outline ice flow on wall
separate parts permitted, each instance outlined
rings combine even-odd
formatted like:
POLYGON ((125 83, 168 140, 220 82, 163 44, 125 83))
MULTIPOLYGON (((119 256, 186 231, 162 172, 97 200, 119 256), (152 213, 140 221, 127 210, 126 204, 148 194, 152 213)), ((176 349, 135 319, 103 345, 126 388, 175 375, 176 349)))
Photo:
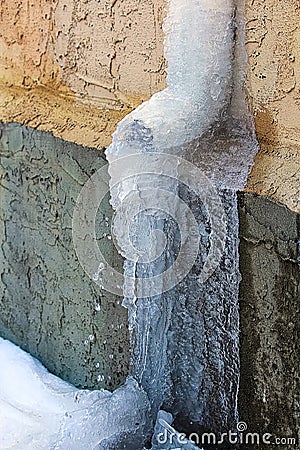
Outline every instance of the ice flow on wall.
MULTIPOLYGON (((238 287, 240 279, 238 264, 238 221, 236 191, 244 186, 256 149, 248 113, 241 89, 244 59, 242 11, 243 3, 230 0, 170 0, 169 13, 164 25, 166 34, 165 53, 168 62, 167 77, 168 87, 140 106, 120 122, 106 153, 109 163, 111 202, 114 208, 123 212, 114 225, 114 233, 125 262, 124 306, 128 308, 130 326, 132 330, 132 374, 147 393, 151 407, 150 421, 154 419, 159 409, 164 408, 173 413, 176 424, 184 429, 221 432, 234 428, 238 416, 236 407, 239 376, 238 337, 239 330, 238 307, 238 287), (198 231, 196 242, 198 255, 188 271, 170 289, 168 270, 175 267, 176 258, 180 252, 183 227, 193 229, 187 212, 182 209, 183 200, 196 219, 198 231), (188 159, 202 171, 194 174, 211 184, 211 195, 199 199, 181 174, 186 170, 182 161, 174 155, 188 159), (220 228, 218 261, 207 280, 200 277, 210 255, 212 227, 212 219, 215 215, 220 217, 220 228), (132 155, 138 156, 137 170, 131 173, 132 155), (220 202, 211 206, 211 199, 217 192, 220 202), (172 175, 166 168, 168 161, 173 170, 172 175), (165 160, 161 160, 161 153, 169 155, 165 160)), ((187 242, 193 233, 184 238, 187 242)))

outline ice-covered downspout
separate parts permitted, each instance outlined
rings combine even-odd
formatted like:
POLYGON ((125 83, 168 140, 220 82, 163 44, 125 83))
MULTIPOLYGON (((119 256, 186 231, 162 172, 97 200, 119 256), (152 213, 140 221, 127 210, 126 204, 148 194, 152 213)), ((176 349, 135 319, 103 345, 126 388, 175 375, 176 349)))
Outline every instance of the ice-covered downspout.
MULTIPOLYGON (((168 16, 164 23, 168 87, 155 95, 122 120, 113 136, 113 142, 106 152, 109 163, 111 202, 116 211, 120 210, 114 225, 114 233, 125 262, 124 306, 128 308, 133 350, 132 373, 148 395, 154 417, 161 406, 165 406, 177 416, 211 431, 225 431, 233 427, 237 418, 236 403, 239 373, 238 350, 238 287, 240 278, 238 266, 238 222, 236 190, 243 186, 254 154, 251 144, 233 121, 235 129, 228 139, 216 137, 216 130, 232 115, 235 119, 245 114, 245 100, 234 101, 235 92, 240 93, 241 79, 235 87, 238 58, 234 39, 236 22, 235 17, 237 4, 232 0, 170 0, 168 16), (179 178, 181 163, 169 157, 169 163, 172 167, 171 179, 165 180, 165 168, 159 157, 155 168, 155 156, 164 153, 188 158, 207 175, 217 189, 225 216, 227 236, 222 236, 222 225, 220 231, 224 244, 220 260, 205 283, 194 273, 201 272, 209 246, 209 230, 211 226, 205 202, 199 202, 196 211, 200 237, 198 243, 199 256, 190 274, 170 290, 163 275, 157 282, 157 271, 169 269, 178 254, 178 230, 175 223, 189 227, 188 214, 181 209, 180 197, 194 210, 198 200, 189 194, 179 178), (164 182, 166 191, 173 193, 173 201, 161 195, 164 182), (153 277, 153 293, 146 287, 145 279, 153 277), (147 252, 152 255, 151 264, 147 266, 147 252), (134 176, 128 176, 134 159, 134 176), (154 165, 146 158, 149 154, 153 155, 154 165), (235 130, 242 138, 233 137, 235 130), (114 163, 123 157, 121 165, 114 163)), ((221 207, 211 209, 217 216, 221 207)))
POLYGON ((112 161, 119 156, 138 150, 124 145, 124 133, 136 122, 151 130, 152 144, 156 151, 171 150, 202 135, 219 117, 222 111, 227 105, 231 93, 233 42, 233 20, 234 8, 232 0, 170 0, 168 4, 168 14, 164 23, 165 41, 164 51, 167 62, 167 88, 153 96, 121 121, 114 135, 113 145, 106 152, 108 160, 112 161))

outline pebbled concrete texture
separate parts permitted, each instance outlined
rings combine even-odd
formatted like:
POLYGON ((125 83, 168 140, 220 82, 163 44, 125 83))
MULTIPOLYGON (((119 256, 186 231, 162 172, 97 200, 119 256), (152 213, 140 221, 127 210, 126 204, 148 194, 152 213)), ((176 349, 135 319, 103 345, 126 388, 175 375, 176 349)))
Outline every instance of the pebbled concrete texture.
MULTIPOLYGON (((269 432, 272 436, 271 442, 276 438, 295 438, 299 444, 299 434, 300 427, 298 411, 299 375, 300 360, 299 353, 299 310, 300 288, 300 253, 299 248, 300 226, 300 215, 267 198, 253 194, 243 193, 239 197, 240 233, 240 266, 242 277, 240 288, 240 345, 241 375, 239 397, 239 407, 240 419, 248 424, 248 431, 263 434, 269 432)), ((258 446, 243 446, 243 448, 259 450, 270 449, 297 449, 297 445, 289 445, 282 440, 282 445, 264 445, 262 440, 258 446)))
POLYGON ((256 193, 273 199, 285 205, 291 210, 300 213, 300 145, 287 144, 283 145, 270 145, 260 142, 260 152, 255 156, 255 163, 249 176, 246 191, 256 193))
MULTIPOLYGON (((84 183, 92 173, 105 164, 104 157, 95 150, 62 141, 48 133, 38 131, 16 124, 0 125, 1 175, 1 247, 0 251, 1 265, 0 335, 11 340, 41 360, 50 371, 80 387, 113 389, 122 384, 128 372, 129 346, 126 310, 120 306, 120 298, 103 291, 85 273, 78 261, 74 251, 72 237, 72 218, 75 202, 84 183)), ((122 272, 122 261, 107 236, 110 232, 109 221, 112 213, 107 196, 101 205, 98 215, 97 237, 100 247, 111 264, 122 272)))

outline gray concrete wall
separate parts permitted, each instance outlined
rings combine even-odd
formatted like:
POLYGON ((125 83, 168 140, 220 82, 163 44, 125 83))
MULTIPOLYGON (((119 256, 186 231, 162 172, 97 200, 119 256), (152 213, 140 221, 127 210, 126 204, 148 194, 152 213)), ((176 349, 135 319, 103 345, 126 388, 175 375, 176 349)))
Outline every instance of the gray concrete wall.
MULTIPOLYGON (((72 239, 72 219, 74 204, 84 183, 95 170, 106 163, 100 152, 55 138, 50 134, 14 124, 0 126, 1 174, 1 247, 0 251, 1 267, 0 335, 11 340, 41 360, 50 371, 80 387, 102 387, 113 389, 122 383, 127 375, 129 356, 126 310, 120 306, 120 299, 102 291, 84 272, 75 255, 72 239), (94 336, 93 341, 89 340, 89 336, 94 336)), ((104 217, 111 217, 112 212, 107 197, 101 206, 97 233, 99 244, 114 267, 122 268, 122 262, 109 239, 101 236, 110 231, 104 217)))
MULTIPOLYGON (((299 417, 299 404, 297 396, 299 392, 299 309, 300 291, 299 248, 297 244, 300 234, 300 216, 286 207, 264 197, 252 194, 241 194, 239 207, 240 213, 240 263, 243 279, 240 286, 241 336, 241 378, 239 400, 240 419, 247 422, 249 432, 270 433, 275 438, 295 437, 300 428, 299 417)), ((261 443, 257 446, 243 446, 242 449, 298 449, 298 445, 265 445, 261 443)))

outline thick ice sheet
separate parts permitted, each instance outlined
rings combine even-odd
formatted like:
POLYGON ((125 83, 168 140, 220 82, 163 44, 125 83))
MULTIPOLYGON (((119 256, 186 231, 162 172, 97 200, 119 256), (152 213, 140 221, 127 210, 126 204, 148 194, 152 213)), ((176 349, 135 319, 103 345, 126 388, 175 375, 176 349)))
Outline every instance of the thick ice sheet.
MULTIPOLYGON (((125 145, 123 131, 135 121, 141 122, 151 132, 153 147, 158 151, 177 147, 202 135, 219 117, 221 112, 227 106, 232 89, 233 35, 233 22, 234 6, 232 0, 170 0, 169 5, 169 12, 164 24, 165 37, 165 55, 168 63, 167 70, 167 79, 168 87, 164 90, 153 95, 150 100, 141 105, 121 121, 114 136, 114 143, 121 141, 125 145)), ((108 159, 121 155, 124 151, 124 146, 117 145, 118 149, 114 145, 107 153, 108 159)))
POLYGON ((152 446, 151 450, 201 450, 197 445, 197 447, 190 441, 186 437, 179 433, 171 426, 173 419, 171 414, 161 410, 158 414, 156 422, 155 429, 152 442, 152 446))
MULTIPOLYGON (((238 418, 237 407, 237 394, 239 379, 238 335, 239 331, 238 304, 238 289, 240 278, 238 263, 238 222, 236 191, 244 187, 257 148, 252 126, 243 91, 243 33, 239 30, 235 35, 234 28, 237 23, 241 26, 241 9, 236 10, 237 3, 241 8, 243 3, 230 0, 171 0, 165 27, 166 32, 165 51, 168 63, 168 87, 144 103, 120 122, 106 153, 109 163, 111 202, 116 211, 115 235, 122 254, 126 259, 125 272, 124 304, 128 309, 132 335, 133 358, 132 372, 148 394, 151 405, 151 421, 155 419, 158 410, 167 406, 182 427, 193 426, 195 430, 203 428, 216 432, 234 428, 238 418), (195 245, 198 255, 187 276, 169 290, 167 270, 173 267, 181 248, 180 241, 191 239, 197 234, 195 245), (219 191, 220 205, 210 206, 212 196, 197 199, 189 184, 184 186, 181 163, 173 160, 175 154, 193 163, 192 173, 219 191), (219 251, 209 252, 212 246, 213 220, 219 216, 219 251), (217 263, 210 277, 203 280, 203 269, 208 259, 216 256, 217 263), (132 154, 139 157, 139 170, 131 178, 132 154), (181 207, 183 201, 196 218, 196 228, 181 207), (168 170, 158 157, 158 152, 170 155, 168 170), (153 292, 146 288, 148 279, 153 279, 153 292), (180 232, 185 226, 189 229, 189 238, 180 232), (155 171, 149 161, 149 156, 157 163, 155 171), (160 269, 161 278, 155 277, 160 269), (148 249, 148 265, 145 255, 148 249), (171 176, 169 166, 174 170, 171 176), (122 157, 122 163, 116 163, 122 157)), ((186 254, 188 263, 192 259, 190 249, 186 254)))

